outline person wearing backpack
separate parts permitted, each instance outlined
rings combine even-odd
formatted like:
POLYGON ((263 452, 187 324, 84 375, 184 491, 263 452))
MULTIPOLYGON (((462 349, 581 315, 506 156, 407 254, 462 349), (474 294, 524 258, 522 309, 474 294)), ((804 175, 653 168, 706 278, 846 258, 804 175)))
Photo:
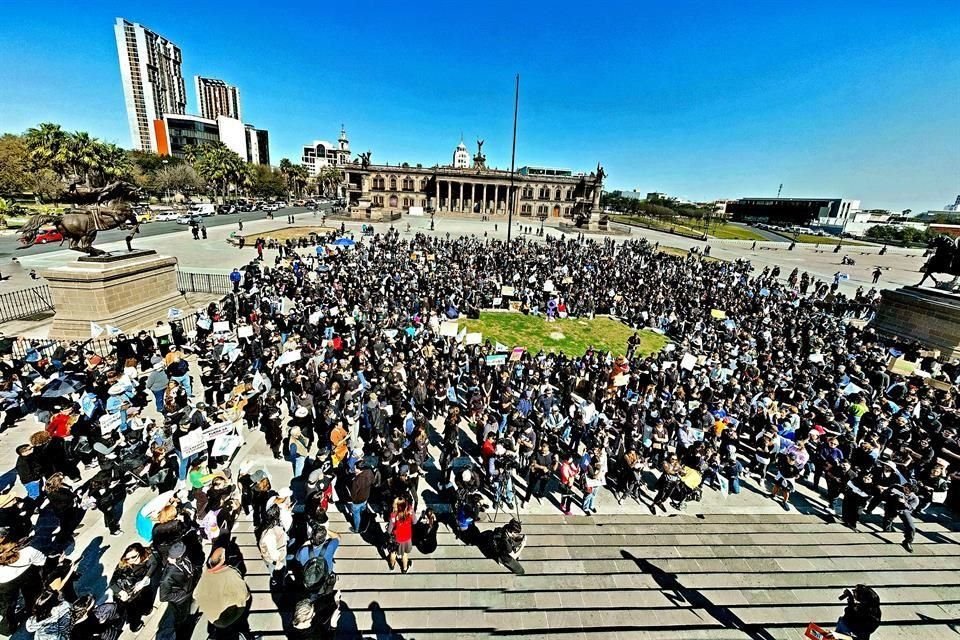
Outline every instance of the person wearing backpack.
POLYGON ((340 543, 340 536, 336 532, 330 531, 323 525, 316 525, 313 530, 310 541, 302 546, 295 555, 295 559, 300 568, 301 580, 307 592, 318 597, 329 595, 335 592, 336 577, 334 561, 336 552, 340 543))

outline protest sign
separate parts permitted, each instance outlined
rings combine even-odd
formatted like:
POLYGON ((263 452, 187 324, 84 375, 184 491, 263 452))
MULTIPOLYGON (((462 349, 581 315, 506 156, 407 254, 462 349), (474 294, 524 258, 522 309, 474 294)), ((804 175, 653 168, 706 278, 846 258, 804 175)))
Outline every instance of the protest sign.
POLYGON ((902 357, 897 357, 890 360, 888 364, 888 370, 889 372, 907 376, 913 375, 919 363, 912 362, 902 357))
POLYGON ((243 444, 243 437, 235 435, 221 435, 214 440, 211 451, 211 457, 221 457, 230 458, 236 450, 243 444))
POLYGON ((195 429, 179 438, 179 449, 182 456, 189 456, 206 451, 206 442, 201 429, 195 429))
POLYGON ((952 385, 948 382, 932 378, 933 377, 928 377, 924 379, 926 385, 937 390, 942 391, 948 391, 951 389, 952 385))
POLYGON ((572 284, 573 282, 573 278, 569 276, 567 276, 562 279, 561 283, 564 284, 572 284))
POLYGON ((183 311, 177 308, 169 308, 167 314, 168 320, 177 320, 183 318, 183 311))
POLYGON ((253 327, 248 325, 238 327, 237 332, 237 338, 248 338, 253 336, 253 327))
POLYGON ((465 339, 465 344, 469 345, 482 344, 482 334, 478 332, 472 332, 466 334, 465 339))
POLYGON ((101 428, 101 434, 105 435, 117 429, 121 423, 121 416, 119 412, 103 415, 99 420, 100 430, 101 428))
POLYGON ((493 354, 491 355, 487 355, 485 359, 485 363, 489 366, 497 366, 502 365, 506 363, 506 354, 493 354))
POLYGON ((171 334, 171 330, 169 325, 162 325, 155 328, 154 331, 154 337, 163 337, 167 336, 171 334))
POLYGON ((212 327, 214 333, 226 333, 230 331, 230 323, 227 321, 218 321, 213 323, 212 327))
POLYGON ((116 336, 122 333, 122 330, 114 326, 107 324, 106 329, 107 335, 110 337, 116 336))
POLYGON ((863 392, 863 389, 853 383, 849 383, 843 388, 842 393, 845 395, 850 395, 863 392))
POLYGON ((620 373, 615 376, 613 380, 613 385, 616 387, 620 387, 625 386, 629 383, 630 379, 630 374, 620 373))
POLYGON ((97 338, 105 332, 105 329, 100 325, 94 322, 90 322, 91 338, 97 338))
POLYGON ((496 297, 492 299, 492 307, 495 308, 499 308, 502 304, 502 297, 496 297))
POLYGON ((498 341, 496 342, 495 343, 495 347, 494 347, 496 352, 501 353, 507 352, 510 349, 506 346, 498 341))
POLYGON ((456 337, 458 342, 463 342, 466 336, 467 332, 467 330, 465 326, 464 328, 460 330, 456 337))
POLYGON ((445 321, 441 323, 439 332, 441 336, 448 337, 456 337, 458 333, 459 328, 457 322, 451 321, 445 321))
POLYGON ((521 301, 511 300, 509 303, 509 307, 510 311, 517 312, 519 312, 521 308, 521 301))
POLYGON ((206 330, 211 330, 212 322, 207 318, 202 318, 196 321, 196 325, 200 328, 206 330))
POLYGON ((525 350, 523 347, 516 347, 511 351, 510 361, 515 362, 520 361, 525 350))
POLYGON ((328 315, 331 317, 337 316, 339 313, 339 307, 337 306, 333 306, 328 309, 328 315))
POLYGON ((824 363, 824 358, 823 354, 819 353, 815 353, 808 356, 808 361, 812 363, 824 363))
POLYGON ((697 357, 688 353, 684 354, 680 362, 680 368, 692 371, 696 365, 697 361, 697 357))
POLYGON ((308 322, 312 325, 316 325, 319 321, 322 315, 320 311, 312 312, 308 317, 308 322))
POLYGON ((804 633, 804 638, 811 640, 833 640, 835 637, 832 633, 816 624, 811 622, 807 627, 804 633))
POLYGON ((555 289, 554 283, 550 280, 546 280, 543 286, 543 291, 547 293, 552 293, 555 289))
POLYGON ((276 365, 279 366, 287 364, 301 360, 301 354, 299 349, 295 350, 287 351, 280 356, 276 362, 276 365))
POLYGON ((515 290, 513 286, 505 285, 501 287, 501 296, 506 297, 511 297, 515 295, 515 290))
POLYGON ((716 309, 711 309, 711 316, 716 319, 723 320, 727 318, 726 314, 724 310, 716 309))
POLYGON ((204 438, 207 441, 213 440, 220 436, 231 433, 234 429, 234 423, 228 421, 211 425, 204 429, 202 431, 204 438))

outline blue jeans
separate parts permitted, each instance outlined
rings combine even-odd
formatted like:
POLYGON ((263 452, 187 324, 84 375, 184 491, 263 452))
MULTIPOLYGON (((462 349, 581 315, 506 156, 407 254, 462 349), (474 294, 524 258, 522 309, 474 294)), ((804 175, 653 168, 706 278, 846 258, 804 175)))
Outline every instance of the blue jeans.
POLYGON ((306 456, 293 456, 291 460, 293 468, 293 474, 294 478, 298 478, 302 475, 304 468, 306 460, 306 456))
POLYGON ((164 405, 164 397, 165 389, 155 390, 153 392, 155 399, 156 407, 158 412, 163 413, 164 405))
POLYGON ((366 501, 359 503, 352 503, 351 507, 352 509, 353 527, 355 531, 359 532, 363 512, 366 508, 367 502, 366 501))
POLYGON ((581 507, 584 512, 590 511, 595 509, 595 503, 597 495, 599 492, 599 487, 596 487, 592 492, 585 494, 584 498, 583 498, 581 507))
POLYGON ((188 396, 192 396, 192 389, 191 384, 190 377, 189 373, 182 376, 172 377, 172 379, 179 383, 182 387, 187 395, 188 396))

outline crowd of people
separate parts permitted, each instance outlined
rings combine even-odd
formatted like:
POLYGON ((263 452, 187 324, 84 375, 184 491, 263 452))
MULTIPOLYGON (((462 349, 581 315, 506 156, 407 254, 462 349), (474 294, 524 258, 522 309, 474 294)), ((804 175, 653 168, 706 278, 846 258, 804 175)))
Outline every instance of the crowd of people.
POLYGON ((440 525, 517 574, 524 542, 520 506, 551 501, 561 513, 597 514, 609 500, 635 501, 656 514, 681 509, 708 489, 736 495, 747 481, 789 509, 799 482, 821 497, 821 511, 854 530, 880 506, 882 529, 902 523, 905 550, 912 551, 916 515, 948 498, 950 475, 960 454, 956 389, 960 368, 917 345, 891 344, 856 320, 870 316, 879 294, 861 290, 851 297, 797 269, 783 278, 778 267, 755 272, 748 261, 725 262, 664 254, 645 241, 562 239, 500 241, 484 238, 402 237, 394 230, 357 242, 337 242, 340 233, 284 243, 271 265, 259 247, 257 258, 231 276, 234 292, 197 313, 196 329, 186 332, 179 321, 112 339, 110 355, 97 355, 88 344, 58 344, 0 358, 0 403, 3 430, 36 419, 41 427, 17 448, 19 488, 0 494, 0 634, 24 624, 40 638, 113 638, 124 626, 137 631, 157 601, 167 604, 173 634, 188 639, 200 611, 215 638, 254 637, 247 620, 252 600, 235 534, 236 523, 250 517, 277 607, 291 611, 287 634, 307 638, 337 623, 336 556, 341 535, 329 528, 328 509, 341 510, 353 531, 379 550, 388 570, 415 571, 413 556, 434 551, 440 525), (488 308, 510 308, 549 320, 610 314, 636 330, 622 353, 563 354, 527 351, 467 332, 463 321, 488 308), (105 528, 128 544, 103 593, 75 593, 67 551, 87 510, 100 511, 105 528), (262 438, 271 455, 290 464, 291 483, 275 478, 242 447, 262 438), (158 494, 137 516, 137 532, 121 531, 125 497, 140 488, 158 494), (511 514, 494 530, 478 526, 487 510, 511 514), (666 347, 651 353, 644 339, 652 332, 670 339, 666 347), (437 504, 423 501, 427 485, 437 504), (40 520, 57 523, 41 534, 40 520))

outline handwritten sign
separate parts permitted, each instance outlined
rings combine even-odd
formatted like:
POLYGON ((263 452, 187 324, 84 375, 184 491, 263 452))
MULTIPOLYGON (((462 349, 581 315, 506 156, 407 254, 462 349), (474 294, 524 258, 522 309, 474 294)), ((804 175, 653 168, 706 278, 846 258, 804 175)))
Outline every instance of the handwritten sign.
POLYGON ((523 347, 517 347, 512 350, 510 358, 510 362, 518 362, 522 357, 525 350, 523 347))
POLYGON ((447 337, 456 337, 459 330, 457 322, 446 321, 440 324, 440 335, 447 337))
POLYGON ((697 357, 691 354, 687 353, 682 358, 680 362, 680 368, 685 369, 689 371, 693 370, 697 363, 697 357))
POLYGON ((243 443, 243 438, 238 435, 221 435, 214 440, 211 451, 211 457, 221 457, 230 458, 233 454, 243 443))
POLYGON ((511 297, 515 295, 515 290, 513 286, 505 285, 501 287, 501 296, 506 297, 511 297))
POLYGON ((234 422, 223 422, 211 425, 204 429, 202 431, 204 438, 207 441, 213 440, 221 436, 229 434, 234 430, 234 422))
POLYGON ((230 331, 230 323, 227 321, 218 321, 213 323, 213 333, 226 333, 230 331))
POLYGON ((239 326, 237 330, 237 334, 238 338, 248 338, 253 336, 253 327, 248 325, 243 326, 239 326))
POLYGON ((472 332, 466 334, 465 339, 465 344, 469 345, 482 344, 482 334, 478 332, 472 332))

